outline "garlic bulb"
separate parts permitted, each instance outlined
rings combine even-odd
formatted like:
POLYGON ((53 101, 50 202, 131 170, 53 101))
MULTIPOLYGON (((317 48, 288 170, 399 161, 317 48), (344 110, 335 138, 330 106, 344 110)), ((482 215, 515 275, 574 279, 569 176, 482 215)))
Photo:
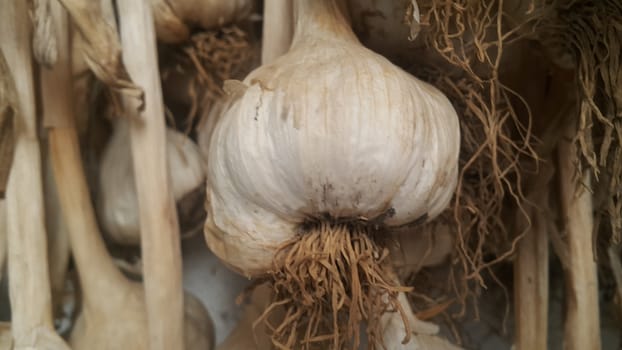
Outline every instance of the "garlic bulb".
MULTIPOLYGON (((313 320, 325 312, 337 318, 330 304, 318 314, 311 309, 330 300, 351 299, 347 327, 343 332, 331 328, 333 347, 346 346, 339 334, 357 337, 358 322, 369 316, 368 323, 377 325, 375 318, 381 311, 362 310, 377 301, 378 295, 390 294, 389 303, 396 304, 395 293, 402 290, 384 277, 383 250, 375 238, 394 227, 418 220, 433 218, 445 209, 453 194, 457 180, 460 135, 457 115, 450 102, 439 90, 409 75, 382 57, 361 46, 335 2, 328 0, 299 0, 294 2, 295 30, 292 46, 286 54, 254 71, 241 83, 228 83, 230 99, 211 136, 208 167, 206 240, 210 248, 227 264, 246 276, 269 275, 280 297, 303 298, 292 302, 290 311, 313 320)), ((286 334, 278 334, 274 342, 286 341, 296 330, 286 334)), ((297 333, 309 339, 308 328, 297 333)), ((337 309, 346 311, 342 304, 336 304, 337 309)))
POLYGON ((157 37, 164 42, 171 43, 177 43, 186 40, 192 27, 197 27, 208 29, 223 25, 240 20, 248 16, 251 12, 253 8, 253 0, 151 0, 151 5, 153 12, 157 37))
POLYGON ((459 131, 457 115, 447 98, 437 89, 407 74, 380 56, 362 47, 329 0, 314 1, 295 1, 298 17, 293 45, 289 52, 275 61, 252 72, 233 92, 232 100, 211 137, 208 170, 208 219, 206 225, 207 242, 217 255, 247 276, 261 275, 270 269, 276 247, 297 233, 300 225, 310 218, 322 218, 326 213, 334 218, 379 218, 389 211, 394 211, 394 216, 387 215, 383 223, 389 226, 398 226, 424 217, 433 218, 445 208, 451 198, 457 180, 459 141, 459 131))
MULTIPOLYGON (((106 233, 117 243, 138 245, 140 241, 140 230, 138 212, 138 203, 131 155, 129 151, 129 126, 127 120, 119 118, 115 120, 114 132, 103 154, 101 162, 99 208, 101 222, 106 233)), ((185 206, 179 202, 185 198, 189 198, 185 205, 194 209, 202 203, 203 197, 195 198, 191 195, 197 190, 202 195, 202 187, 205 180, 205 166, 198 146, 189 138, 183 134, 172 129, 167 129, 167 151, 169 171, 174 198, 178 203, 178 210, 185 206)), ((197 210, 188 210, 190 217, 184 217, 180 215, 180 224, 189 230, 196 230, 204 220, 204 216, 194 217, 197 212, 202 213, 202 209, 197 210)))

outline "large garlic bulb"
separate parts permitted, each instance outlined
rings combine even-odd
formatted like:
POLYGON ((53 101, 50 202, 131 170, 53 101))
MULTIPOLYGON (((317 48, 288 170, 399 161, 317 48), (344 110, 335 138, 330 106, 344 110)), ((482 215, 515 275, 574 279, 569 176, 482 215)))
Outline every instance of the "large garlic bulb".
MULTIPOLYGON (((445 209, 453 194, 457 179, 459 144, 459 126, 456 112, 446 97, 434 87, 416 79, 360 44, 334 0, 298 0, 294 2, 295 28, 292 46, 285 55, 255 70, 242 82, 230 83, 225 87, 231 96, 210 138, 208 170, 206 240, 211 249, 227 264, 247 276, 266 276, 274 291, 274 304, 284 307, 286 318, 271 329, 273 345, 283 348, 306 348, 315 341, 322 349, 359 348, 361 323, 366 322, 368 338, 383 343, 381 315, 392 310, 401 310, 399 316, 406 325, 409 321, 397 297, 409 289, 401 287, 387 260, 381 237, 392 228, 413 222, 429 220, 445 209)), ((407 333, 397 341, 416 345, 407 333)))
MULTIPOLYGON (((101 163, 100 180, 99 212, 104 231, 117 243, 138 245, 140 241, 140 229, 138 213, 138 203, 132 162, 129 145, 129 121, 122 119, 116 119, 113 134, 103 154, 101 163)), ((188 137, 179 132, 169 128, 167 132, 167 151, 169 171, 174 197, 178 204, 178 209, 183 233, 196 230, 196 226, 201 224, 204 219, 204 215, 196 217, 196 212, 203 213, 202 206, 203 197, 201 187, 205 180, 205 165, 198 146, 188 137), (183 210, 189 206, 193 210, 183 210), (193 196, 196 191, 199 195, 193 196)))
POLYGON ((456 113, 449 101, 438 89, 409 75, 382 57, 362 47, 331 0, 300 0, 295 2, 296 23, 293 43, 289 52, 272 63, 256 69, 241 83, 229 87, 232 97, 210 140, 208 172, 208 217, 205 233, 210 248, 228 264, 248 276, 261 275, 270 269, 275 251, 280 244, 296 235, 302 224, 310 219, 320 219, 327 215, 333 218, 383 219, 381 223, 390 227, 404 224, 423 218, 432 219, 445 208, 453 194, 457 179, 459 143, 459 127, 456 113))

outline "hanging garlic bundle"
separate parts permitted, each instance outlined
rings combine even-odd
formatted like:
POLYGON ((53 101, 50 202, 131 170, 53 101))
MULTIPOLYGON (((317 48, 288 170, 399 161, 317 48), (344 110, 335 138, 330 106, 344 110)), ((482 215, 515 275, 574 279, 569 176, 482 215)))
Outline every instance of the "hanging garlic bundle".
MULTIPOLYGON (((128 120, 117 117, 114 121, 114 131, 103 154, 100 169, 100 195, 98 199, 100 217, 100 221, 106 233, 117 243, 135 245, 140 244, 140 230, 135 179, 130 150, 129 127, 128 120)), ((189 234, 197 231, 205 218, 203 208, 203 186, 205 179, 205 166, 198 146, 187 136, 170 128, 166 130, 167 144, 167 156, 169 173, 174 197, 177 203, 178 212, 182 233, 189 234)))
POLYGON ((168 43, 178 43, 187 39, 192 27, 197 27, 207 29, 237 21, 246 17, 251 13, 253 6, 253 1, 249 0, 205 0, 201 1, 195 0, 151 0, 151 7, 153 11, 156 33, 159 40, 168 43))
MULTIPOLYGON (((75 265, 77 270, 81 289, 82 305, 69 340, 73 349, 150 349, 149 343, 146 291, 143 284, 128 280, 115 266, 106 249, 98 228, 85 176, 72 102, 68 31, 65 16, 55 8, 55 21, 59 27, 59 59, 52 71, 44 71, 40 80, 43 105, 43 115, 49 130, 49 146, 54 178, 58 191, 59 201, 68 232, 75 265)), ((213 341, 209 316, 200 303, 190 295, 186 295, 184 315, 186 319, 183 337, 185 349, 211 349, 213 341)))
MULTIPOLYGON (((22 350, 31 349, 69 350, 64 341, 54 330, 52 318, 52 309, 47 258, 41 157, 35 99, 34 78, 32 66, 32 49, 30 41, 32 31, 28 15, 28 3, 20 1, 0 1, 0 13, 3 17, 0 23, 0 106, 6 100, 13 104, 12 113, 15 118, 14 135, 15 139, 14 158, 8 179, 6 195, 6 213, 7 265, 11 318, 12 349, 22 350)), ((6 344, 6 339, 4 334, 1 341, 6 344)))
POLYGON ((232 96, 211 137, 209 150, 206 240, 210 248, 227 264, 246 276, 266 277, 273 285, 276 303, 285 306, 286 315, 282 325, 274 328, 272 339, 276 346, 308 347, 315 342, 327 342, 334 348, 359 346, 359 324, 366 320, 368 337, 375 343, 381 336, 379 316, 391 308, 403 311, 396 296, 405 290, 388 273, 387 251, 382 246, 383 235, 393 227, 436 217, 447 205, 455 189, 460 136, 457 115, 447 98, 435 88, 410 76, 382 57, 362 47, 346 22, 335 0, 299 0, 294 2, 295 30, 292 46, 287 54, 253 72, 241 83, 230 82, 226 88, 232 96))

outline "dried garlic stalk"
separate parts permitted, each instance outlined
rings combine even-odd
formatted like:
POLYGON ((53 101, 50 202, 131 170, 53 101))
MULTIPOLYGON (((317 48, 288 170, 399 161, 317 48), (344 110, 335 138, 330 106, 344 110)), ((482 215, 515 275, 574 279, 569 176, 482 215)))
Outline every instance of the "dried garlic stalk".
POLYGON ((0 45, 3 49, 9 71, 13 75, 14 89, 17 96, 18 106, 15 111, 16 127, 14 132, 16 137, 15 156, 10 173, 6 196, 7 216, 9 290, 12 314, 11 330, 15 349, 44 348, 58 350, 68 349, 63 340, 55 333, 52 320, 52 309, 48 270, 42 182, 42 169, 35 108, 35 95, 33 83, 32 56, 27 1, 1 1, 0 6, 0 14, 4 17, 0 21, 0 45))

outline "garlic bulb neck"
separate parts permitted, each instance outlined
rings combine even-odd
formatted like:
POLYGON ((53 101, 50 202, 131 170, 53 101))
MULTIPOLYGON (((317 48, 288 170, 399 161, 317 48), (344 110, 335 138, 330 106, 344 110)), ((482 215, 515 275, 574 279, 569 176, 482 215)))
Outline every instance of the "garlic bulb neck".
POLYGON ((341 6, 341 0, 296 0, 294 3, 294 16, 295 26, 294 35, 292 43, 292 50, 301 43, 315 37, 347 39, 351 41, 358 42, 358 40, 348 23, 347 19, 342 10, 345 7, 341 6))

